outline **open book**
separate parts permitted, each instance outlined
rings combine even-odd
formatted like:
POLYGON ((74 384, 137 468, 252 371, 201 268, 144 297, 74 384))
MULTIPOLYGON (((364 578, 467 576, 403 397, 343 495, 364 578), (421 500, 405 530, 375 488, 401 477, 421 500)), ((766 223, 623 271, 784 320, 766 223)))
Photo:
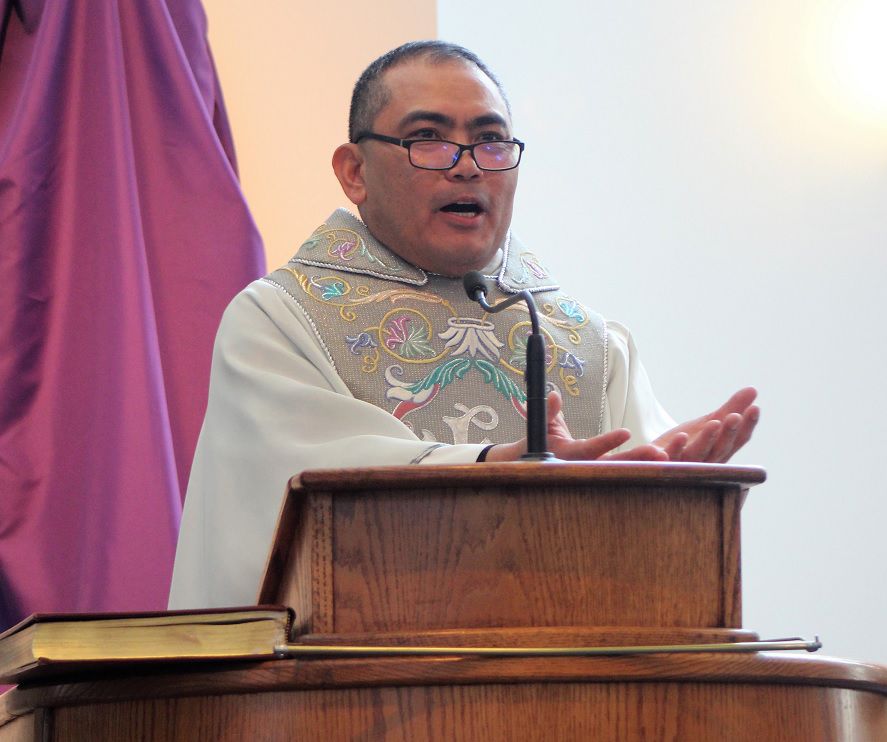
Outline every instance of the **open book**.
POLYGON ((81 667, 87 664, 126 660, 172 661, 196 659, 257 659, 275 656, 275 649, 288 641, 294 616, 291 609, 280 606, 258 606, 254 607, 160 612, 89 614, 35 614, 0 635, 0 683, 17 683, 30 678, 63 670, 69 664, 81 667))

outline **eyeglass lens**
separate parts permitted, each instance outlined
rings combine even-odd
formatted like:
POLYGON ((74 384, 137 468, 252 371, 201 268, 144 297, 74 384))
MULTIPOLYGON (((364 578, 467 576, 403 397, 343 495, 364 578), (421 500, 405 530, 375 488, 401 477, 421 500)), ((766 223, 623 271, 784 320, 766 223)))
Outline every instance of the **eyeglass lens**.
MULTIPOLYGON (((436 169, 447 169, 453 166, 461 152, 460 148, 456 144, 449 142, 433 140, 427 142, 423 141, 411 143, 410 154, 412 162, 415 166, 436 169)), ((519 146, 512 142, 498 141, 480 143, 474 146, 472 150, 477 165, 481 168, 491 170, 509 169, 516 165, 520 153, 519 146)))

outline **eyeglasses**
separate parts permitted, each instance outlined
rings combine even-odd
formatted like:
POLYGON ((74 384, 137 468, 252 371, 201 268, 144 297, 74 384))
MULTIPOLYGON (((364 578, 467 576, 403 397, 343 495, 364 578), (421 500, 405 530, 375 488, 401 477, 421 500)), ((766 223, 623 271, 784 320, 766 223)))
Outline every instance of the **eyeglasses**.
POLYGON ((410 163, 417 168, 431 170, 449 170, 457 164, 463 152, 468 151, 479 169, 487 171, 502 171, 516 168, 519 164, 525 143, 516 139, 485 141, 467 145, 445 140, 431 139, 400 139, 371 132, 362 132, 353 140, 357 143, 366 138, 400 146, 407 149, 410 163))

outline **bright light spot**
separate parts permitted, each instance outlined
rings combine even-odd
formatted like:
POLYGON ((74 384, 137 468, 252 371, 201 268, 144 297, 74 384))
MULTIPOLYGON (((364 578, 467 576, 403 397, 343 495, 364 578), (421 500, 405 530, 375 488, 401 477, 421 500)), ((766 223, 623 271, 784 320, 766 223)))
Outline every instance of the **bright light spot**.
POLYGON ((887 0, 863 0, 846 7, 835 20, 832 38, 832 70, 841 95, 851 105, 861 113, 887 115, 887 0))

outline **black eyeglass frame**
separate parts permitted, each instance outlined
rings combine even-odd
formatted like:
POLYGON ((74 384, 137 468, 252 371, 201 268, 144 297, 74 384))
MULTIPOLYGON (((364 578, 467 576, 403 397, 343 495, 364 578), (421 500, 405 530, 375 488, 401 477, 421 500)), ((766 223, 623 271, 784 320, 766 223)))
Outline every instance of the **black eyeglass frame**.
POLYGON ((445 171, 454 168, 461 158, 463 152, 468 151, 479 169, 488 172, 503 172, 517 168, 520 163, 525 146, 524 142, 515 138, 508 140, 493 140, 483 141, 468 145, 449 140, 433 139, 402 139, 367 131, 363 131, 356 136, 354 141, 355 145, 365 139, 375 140, 404 147, 408 152, 409 161, 412 166, 421 169, 436 171, 445 171), (452 162, 449 166, 437 168, 418 165, 412 160, 411 145, 422 142, 426 143, 430 142, 452 144, 459 148, 455 154, 452 162), (477 160, 474 153, 474 148, 498 142, 516 144, 519 150, 517 161, 514 165, 504 168, 493 168, 483 167, 477 160))

